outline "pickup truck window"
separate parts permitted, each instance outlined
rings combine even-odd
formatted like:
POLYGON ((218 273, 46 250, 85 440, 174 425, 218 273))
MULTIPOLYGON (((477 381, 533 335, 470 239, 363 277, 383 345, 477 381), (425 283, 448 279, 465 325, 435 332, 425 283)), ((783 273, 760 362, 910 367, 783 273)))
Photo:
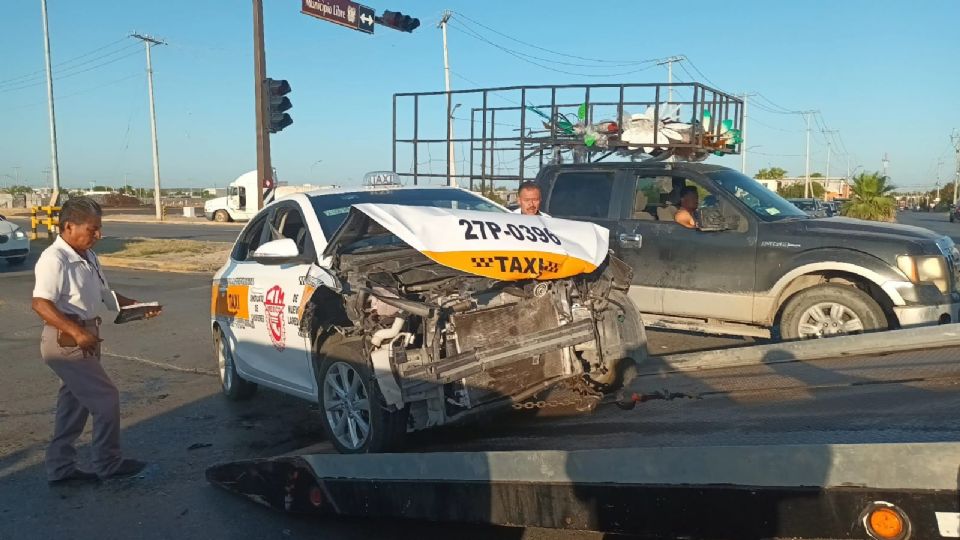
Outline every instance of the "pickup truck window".
POLYGON ((608 218, 613 186, 614 174, 603 172, 569 172, 559 174, 552 190, 549 201, 549 212, 556 215, 575 217, 598 218, 608 218))
POLYGON ((742 202, 760 219, 764 221, 777 221, 785 219, 799 219, 808 217, 804 212, 755 180, 733 170, 718 170, 707 174, 720 187, 733 195, 742 202))

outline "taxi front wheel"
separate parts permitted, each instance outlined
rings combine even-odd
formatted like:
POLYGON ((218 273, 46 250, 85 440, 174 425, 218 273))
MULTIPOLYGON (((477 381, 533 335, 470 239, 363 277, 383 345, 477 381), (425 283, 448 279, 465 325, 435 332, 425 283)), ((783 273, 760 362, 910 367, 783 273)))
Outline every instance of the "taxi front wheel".
POLYGON ((408 410, 391 411, 386 408, 383 398, 372 376, 372 372, 364 356, 362 342, 358 339, 347 339, 331 338, 338 341, 324 345, 318 355, 318 370, 317 374, 322 422, 327 437, 340 453, 349 454, 386 452, 397 449, 405 436, 408 410))
POLYGON ((249 399, 256 393, 257 385, 241 378, 236 370, 233 352, 230 348, 229 341, 224 336, 221 330, 217 328, 215 336, 215 343, 218 362, 218 369, 221 385, 221 391, 229 400, 238 401, 249 399))

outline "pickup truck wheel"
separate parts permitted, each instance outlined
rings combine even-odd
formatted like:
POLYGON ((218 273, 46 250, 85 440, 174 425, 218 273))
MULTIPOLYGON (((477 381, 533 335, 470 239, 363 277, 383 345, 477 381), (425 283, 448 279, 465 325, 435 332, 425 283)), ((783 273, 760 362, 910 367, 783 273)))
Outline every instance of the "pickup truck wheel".
POLYGON ((234 356, 229 343, 219 328, 215 333, 215 343, 218 362, 218 370, 221 383, 221 392, 229 399, 233 401, 242 401, 250 398, 257 392, 257 385, 241 378, 236 370, 234 356))
POLYGON ((225 223, 231 221, 230 217, 228 212, 224 210, 217 210, 213 216, 214 221, 221 223, 225 223))
POLYGON ((390 451, 399 447, 406 433, 407 408, 396 411, 388 411, 364 354, 361 339, 348 339, 324 345, 319 355, 318 383, 322 423, 327 437, 341 454, 376 453, 390 451))
POLYGON ((823 284, 801 291, 791 298, 785 305, 779 328, 780 336, 786 340, 810 339, 862 333, 886 329, 888 325, 885 314, 879 304, 867 294, 852 286, 823 284))

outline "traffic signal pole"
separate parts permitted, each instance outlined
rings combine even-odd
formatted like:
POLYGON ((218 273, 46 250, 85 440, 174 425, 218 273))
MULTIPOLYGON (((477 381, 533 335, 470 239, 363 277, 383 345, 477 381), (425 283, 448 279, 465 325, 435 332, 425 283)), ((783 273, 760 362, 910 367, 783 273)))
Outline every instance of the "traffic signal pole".
MULTIPOLYGON (((266 75, 262 0, 253 0, 255 96, 257 160, 257 186, 256 201, 258 210, 263 208, 263 193, 265 180, 272 177, 272 172, 268 118, 268 97, 266 93, 266 75)), ((246 200, 251 201, 249 193, 246 200)))

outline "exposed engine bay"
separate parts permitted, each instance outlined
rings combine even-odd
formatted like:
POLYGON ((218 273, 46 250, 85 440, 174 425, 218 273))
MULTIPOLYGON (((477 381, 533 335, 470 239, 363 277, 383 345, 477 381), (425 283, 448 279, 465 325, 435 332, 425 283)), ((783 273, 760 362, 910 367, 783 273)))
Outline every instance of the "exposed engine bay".
MULTIPOLYGON (((590 410, 600 401, 601 391, 615 384, 619 360, 628 358, 638 362, 645 353, 645 341, 639 316, 625 295, 631 279, 631 269, 612 255, 593 273, 561 279, 506 281, 475 275, 440 264, 402 242, 374 221, 359 219, 353 234, 341 232, 331 267, 340 285, 338 293, 321 287, 301 319, 311 334, 359 339, 387 411, 405 411, 407 432, 455 422, 501 407, 517 406, 532 397, 540 397, 562 386, 578 410, 590 410)), ((324 355, 322 344, 317 355, 324 355)))

